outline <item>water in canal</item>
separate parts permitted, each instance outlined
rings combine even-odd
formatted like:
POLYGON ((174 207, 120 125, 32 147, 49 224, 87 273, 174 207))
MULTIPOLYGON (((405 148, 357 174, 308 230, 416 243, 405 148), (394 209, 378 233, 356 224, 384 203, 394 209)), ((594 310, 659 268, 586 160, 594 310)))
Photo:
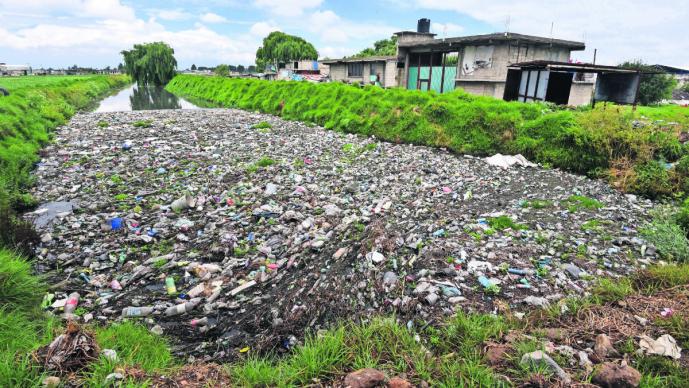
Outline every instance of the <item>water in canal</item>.
POLYGON ((133 85, 101 101, 95 112, 111 112, 124 111, 147 110, 170 109, 199 109, 199 107, 167 91, 163 87, 147 86, 141 87, 134 83, 133 85))

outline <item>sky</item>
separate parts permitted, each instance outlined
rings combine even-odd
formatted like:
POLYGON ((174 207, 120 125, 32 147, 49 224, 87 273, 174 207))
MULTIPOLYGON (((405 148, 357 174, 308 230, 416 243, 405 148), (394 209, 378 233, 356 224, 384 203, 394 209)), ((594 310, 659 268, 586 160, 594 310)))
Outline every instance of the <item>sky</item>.
POLYGON ((74 65, 96 67, 115 66, 122 61, 120 51, 131 48, 136 43, 163 41, 173 46, 180 69, 196 66, 214 66, 221 63, 250 65, 254 63, 256 49, 267 34, 277 30, 300 36, 314 44, 321 58, 336 58, 353 54, 400 30, 415 30, 417 18, 431 18, 431 29, 439 38, 507 31, 586 42, 587 50, 573 53, 571 58, 584 62, 592 62, 594 48, 598 50, 597 63, 616 64, 629 59, 640 59, 646 62, 689 68, 689 1, 683 0, 432 0, 180 0, 141 1, 121 0, 0 0, 0 62, 12 64, 29 64, 35 67, 64 67, 74 65))

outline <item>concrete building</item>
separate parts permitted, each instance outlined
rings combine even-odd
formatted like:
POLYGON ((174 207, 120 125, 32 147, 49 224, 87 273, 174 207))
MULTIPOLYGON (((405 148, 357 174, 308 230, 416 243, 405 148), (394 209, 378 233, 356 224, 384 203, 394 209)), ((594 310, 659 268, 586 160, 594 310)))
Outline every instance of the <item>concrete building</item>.
POLYGON ((678 82, 678 87, 682 87, 684 85, 689 83, 689 70, 685 69, 679 68, 663 65, 654 65, 653 67, 657 69, 658 71, 666 73, 672 75, 678 82))
POLYGON ((398 61, 396 56, 375 56, 363 58, 349 58, 326 60, 320 61, 324 64, 329 66, 329 78, 333 81, 339 81, 349 83, 372 84, 376 84, 383 87, 397 87, 400 83, 400 79, 401 69, 398 69, 398 61))
POLYGON ((32 68, 28 65, 9 65, 4 63, 0 63, 0 76, 15 76, 28 75, 32 74, 32 68))
POLYGON ((521 62, 541 60, 568 62, 572 51, 585 50, 585 43, 512 33, 497 33, 441 39, 436 39, 434 34, 428 32, 429 19, 420 19, 416 33, 412 31, 404 31, 396 33, 398 40, 398 59, 404 63, 404 86, 409 89, 434 90, 442 93, 459 87, 472 94, 487 95, 499 98, 503 98, 509 65, 521 62))

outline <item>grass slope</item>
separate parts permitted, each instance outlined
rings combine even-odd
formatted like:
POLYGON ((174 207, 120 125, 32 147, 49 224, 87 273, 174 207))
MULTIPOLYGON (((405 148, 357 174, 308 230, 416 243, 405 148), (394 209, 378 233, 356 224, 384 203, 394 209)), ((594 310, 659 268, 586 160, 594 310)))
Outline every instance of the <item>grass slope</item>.
POLYGON ((204 100, 214 105, 266 112, 290 119, 316 123, 330 129, 368 135, 395 142, 404 142, 449 148, 459 153, 486 155, 497 153, 522 153, 528 158, 546 165, 584 174, 607 177, 623 189, 653 197, 670 195, 679 191, 689 191, 689 152, 677 140, 678 131, 689 126, 689 110, 643 108, 646 126, 635 125, 635 120, 643 118, 641 114, 632 112, 629 108, 601 104, 595 109, 567 110, 544 104, 526 104, 473 95, 458 90, 445 94, 399 89, 384 89, 368 86, 362 88, 338 83, 316 84, 305 82, 268 81, 179 75, 166 87, 169 91, 197 100, 204 100), (658 160, 672 162, 680 160, 688 167, 667 169, 658 160), (668 115, 665 122, 653 121, 668 115), (667 124, 670 120, 680 122, 676 125, 667 124))

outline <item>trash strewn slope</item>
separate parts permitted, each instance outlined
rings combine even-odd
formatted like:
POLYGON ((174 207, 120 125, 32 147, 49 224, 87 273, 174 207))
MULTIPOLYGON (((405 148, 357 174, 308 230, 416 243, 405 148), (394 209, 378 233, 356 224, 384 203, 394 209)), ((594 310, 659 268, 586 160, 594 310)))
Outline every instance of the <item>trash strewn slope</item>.
POLYGON ((655 260, 655 250, 636 235, 653 203, 618 193, 604 183, 559 171, 517 165, 507 168, 493 166, 482 159, 419 146, 393 144, 238 110, 204 110, 196 111, 148 111, 77 115, 56 134, 56 142, 44 150, 34 194, 44 205, 26 217, 39 220, 42 243, 38 253, 37 271, 46 274, 54 286, 45 303, 58 314, 67 303, 69 317, 106 323, 128 317, 140 318, 155 332, 172 336, 178 353, 203 358, 231 358, 250 349, 290 349, 307 330, 317 330, 338 319, 394 313, 410 326, 436 322, 457 310, 496 311, 507 306, 517 312, 547 306, 569 295, 581 295, 598 277, 623 275, 655 260))

